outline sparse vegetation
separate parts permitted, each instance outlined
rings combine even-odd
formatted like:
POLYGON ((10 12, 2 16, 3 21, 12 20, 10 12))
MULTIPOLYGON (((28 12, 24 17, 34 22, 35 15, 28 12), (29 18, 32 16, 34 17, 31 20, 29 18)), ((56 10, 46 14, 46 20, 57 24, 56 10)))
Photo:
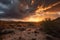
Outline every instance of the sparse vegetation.
POLYGON ((47 34, 52 36, 56 38, 60 38, 60 18, 58 18, 54 20, 53 21, 49 19, 46 20, 41 23, 42 27, 43 27, 43 31, 47 34))

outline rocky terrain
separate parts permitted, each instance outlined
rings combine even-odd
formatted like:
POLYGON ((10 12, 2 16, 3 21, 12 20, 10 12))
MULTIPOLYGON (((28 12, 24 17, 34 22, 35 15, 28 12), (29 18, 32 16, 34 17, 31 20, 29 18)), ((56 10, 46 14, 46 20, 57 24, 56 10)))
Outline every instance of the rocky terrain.
MULTIPOLYGON (((48 32, 45 33, 42 28, 42 26, 41 26, 41 22, 38 22, 38 23, 37 22, 14 22, 14 21, 0 21, 0 40, 60 40, 60 38, 56 38, 60 36, 54 37, 55 35, 52 36, 52 34, 51 35, 47 34, 48 32)), ((57 25, 59 25, 60 24, 60 22, 59 22, 60 20, 57 20, 60 19, 59 17, 58 19, 55 20, 53 20, 54 22, 57 23, 57 25)), ((47 30, 52 33, 51 31, 47 30)), ((60 34, 57 33, 59 36, 60 34)), ((48 24, 50 25, 49 23, 48 24)), ((45 24, 46 25, 46 23, 45 24)), ((47 26, 48 26, 48 25, 47 26)), ((59 27, 59 26, 58 26, 59 27)), ((52 30, 53 31, 53 30, 52 30)), ((58 32, 58 31, 57 32, 58 32)))
POLYGON ((0 21, 0 32, 1 36, 0 40, 45 40, 46 38, 45 34, 44 33, 40 31, 39 26, 38 28, 39 24, 38 23, 34 23, 26 22, 27 23, 23 22, 12 22, 0 21))

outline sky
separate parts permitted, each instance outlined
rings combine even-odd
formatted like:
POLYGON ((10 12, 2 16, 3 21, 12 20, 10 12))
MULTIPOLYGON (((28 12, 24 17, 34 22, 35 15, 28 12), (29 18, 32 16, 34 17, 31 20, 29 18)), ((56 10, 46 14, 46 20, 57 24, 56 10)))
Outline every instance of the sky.
MULTIPOLYGON (((50 12, 49 15, 51 12, 58 13, 58 15, 55 15, 57 17, 59 15, 60 16, 60 0, 34 0, 34 1, 31 0, 0 0, 0 20, 1 18, 8 18, 9 19, 10 18, 10 19, 13 18, 13 19, 21 19, 25 17, 28 17, 29 15, 33 15, 34 13, 37 10, 37 6, 40 6, 43 5, 43 8, 48 7, 48 6, 52 6, 52 7, 46 10, 43 11, 50 12), (56 3, 59 3, 57 5, 55 5, 56 3), (55 6, 53 6, 54 4, 55 6), (32 2, 33 2, 33 3, 32 2), (32 3, 32 4, 31 3, 32 3)), ((52 16, 54 16, 53 14, 52 16)))

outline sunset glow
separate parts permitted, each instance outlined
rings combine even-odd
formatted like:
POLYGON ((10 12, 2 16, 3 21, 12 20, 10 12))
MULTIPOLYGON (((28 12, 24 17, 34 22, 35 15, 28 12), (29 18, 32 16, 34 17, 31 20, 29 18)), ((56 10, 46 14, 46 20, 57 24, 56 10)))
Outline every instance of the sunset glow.
MULTIPOLYGON (((0 16, 0 20, 5 20, 5 21, 23 21, 23 22, 39 22, 45 20, 46 18, 49 18, 53 20, 53 19, 56 19, 57 17, 60 17, 60 6, 59 5, 60 5, 60 1, 57 1, 57 0, 56 1, 53 1, 53 0, 24 0, 25 1, 21 0, 19 1, 19 0, 14 0, 14 1, 11 1, 11 3, 9 5, 11 4, 13 4, 11 5, 13 8, 9 9, 9 6, 7 4, 0 3, 0 15, 2 15, 0 16), (55 9, 57 9, 55 10, 55 9), (15 5, 16 4, 16 5, 15 5), (12 5, 13 5, 13 6, 12 5), (6 10, 5 10, 6 9, 6 10), (59 11, 58 10, 59 10, 59 11)), ((2 2, 2 1, 1 1, 2 2)))
POLYGON ((55 14, 54 12, 50 13, 52 12, 44 12, 44 11, 49 9, 59 4, 60 4, 60 2, 56 2, 58 3, 55 3, 51 5, 50 5, 47 7, 43 8, 44 5, 42 3, 42 5, 37 7, 37 9, 34 13, 34 15, 30 15, 30 16, 24 18, 23 20, 26 22, 39 22, 45 19, 46 18, 53 18, 53 16, 50 17, 50 15, 55 14), (47 14, 51 14, 49 15, 47 17, 47 14))

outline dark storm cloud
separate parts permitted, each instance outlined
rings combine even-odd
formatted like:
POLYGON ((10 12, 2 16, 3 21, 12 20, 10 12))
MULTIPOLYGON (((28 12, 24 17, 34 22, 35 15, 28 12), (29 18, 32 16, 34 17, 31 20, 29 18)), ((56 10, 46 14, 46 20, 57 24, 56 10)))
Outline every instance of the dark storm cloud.
MULTIPOLYGON (((60 0, 40 0, 37 4, 37 0, 35 3, 36 3, 35 6, 37 5, 41 6, 39 5, 44 5, 43 8, 48 7, 50 5, 51 6, 56 3, 60 2, 60 0)), ((60 11, 60 3, 56 5, 49 9, 47 10, 50 11, 60 11)), ((46 9, 45 11, 47 11, 46 9)))
MULTIPOLYGON (((0 13, 0 18, 23 18, 30 15, 31 14, 33 14, 30 12, 34 12, 37 8, 37 6, 42 6, 40 5, 44 4, 44 7, 48 7, 48 6, 53 4, 57 2, 60 2, 60 0, 34 0, 34 2, 32 6, 31 3, 32 0, 13 0, 14 2, 13 7, 11 9, 7 9, 5 13, 0 13), (22 3, 22 7, 21 5, 22 3), (16 1, 17 1, 17 2, 16 3, 16 1), (27 7, 27 5, 28 5, 28 6, 27 7)), ((53 11, 51 10, 56 11, 60 11, 60 5, 59 7, 60 3, 59 5, 57 5, 51 8, 52 9, 45 10, 48 11, 53 11)), ((4 1, 5 0, 0 0, 0 4, 3 3, 4 5, 7 4, 9 5, 11 3, 6 0, 4 1)), ((0 12, 2 9, 1 8, 1 4, 0 7, 0 12)), ((3 10, 5 10, 4 8, 3 10)), ((12 6, 12 5, 11 4, 11 6, 12 6)), ((9 8, 10 8, 10 7, 9 6, 9 8)))
POLYGON ((60 12, 60 3, 59 5, 55 5, 57 6, 51 8, 51 9, 46 10, 46 11, 55 12, 60 12))
MULTIPOLYGON (((60 12, 60 3, 59 4, 45 11, 57 12, 60 12)), ((47 0, 45 4, 46 8, 48 5, 52 5, 51 6, 56 3, 60 2, 60 1, 60 0, 49 0, 51 1, 47 0)))
POLYGON ((17 9, 17 5, 18 3, 17 2, 19 1, 15 0, 0 0, 0 18, 20 18, 17 16, 20 16, 18 12, 16 11, 17 9))

